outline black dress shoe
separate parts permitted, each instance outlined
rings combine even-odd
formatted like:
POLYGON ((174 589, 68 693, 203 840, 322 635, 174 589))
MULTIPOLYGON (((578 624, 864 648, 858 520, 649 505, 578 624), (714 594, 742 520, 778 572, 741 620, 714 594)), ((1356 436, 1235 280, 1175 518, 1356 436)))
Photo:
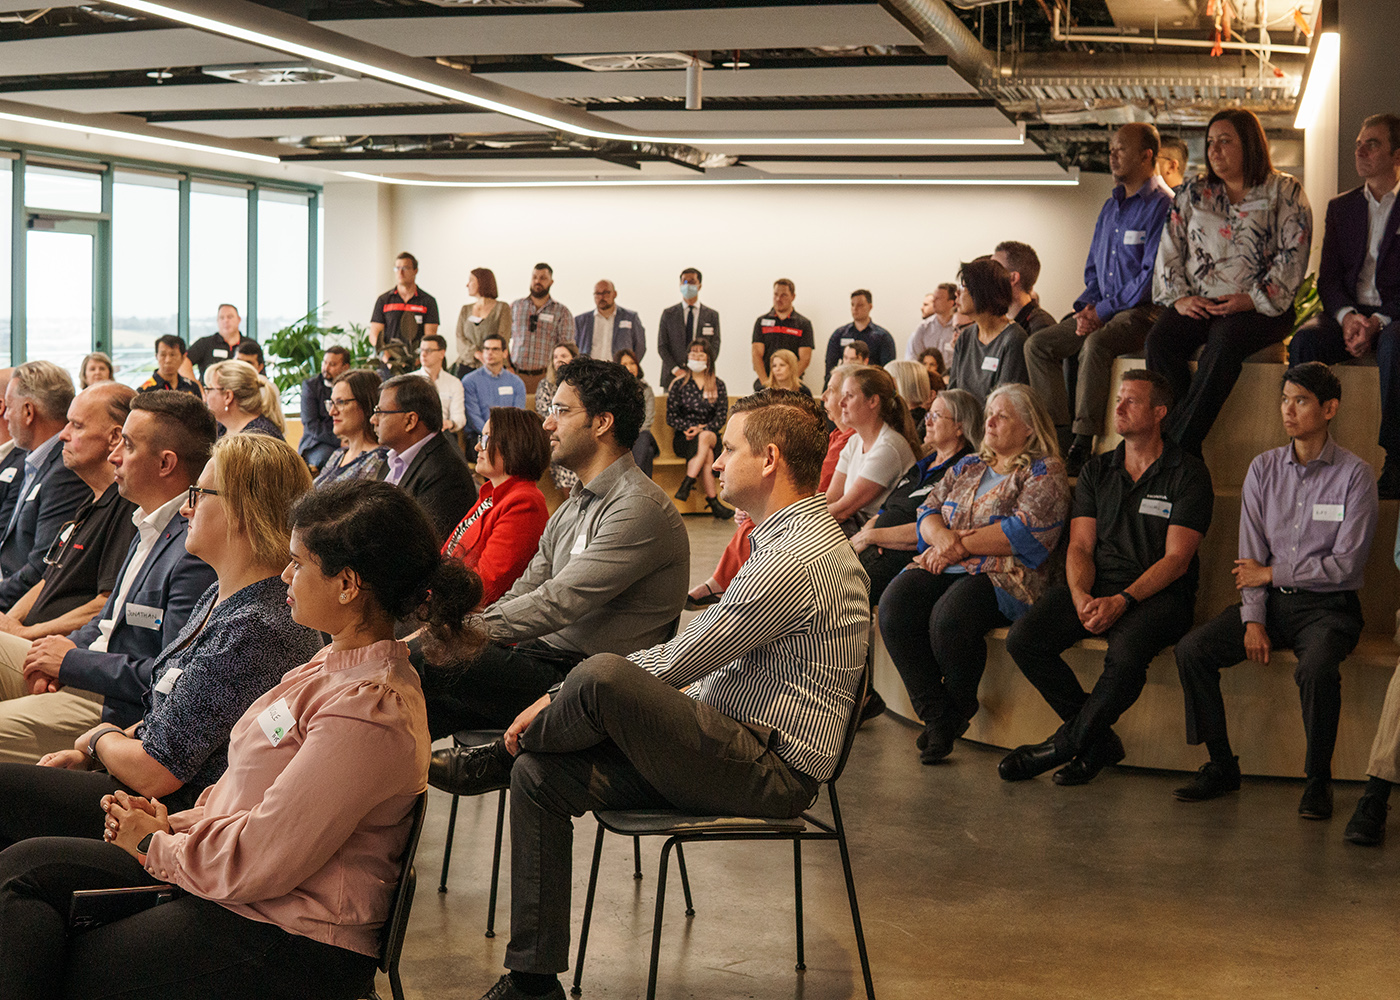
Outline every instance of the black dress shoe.
POLYGON ((1117 734, 1111 731, 1092 748, 1076 757, 1052 776, 1053 783, 1063 786, 1074 786, 1088 783, 1104 768, 1120 762, 1127 754, 1117 734))
POLYGON ((1007 781, 1019 781, 1033 778, 1070 761, 1074 753, 1067 745, 1059 746, 1053 737, 1039 744, 1022 746, 1015 749, 998 764, 998 771, 1001 778, 1007 781))
POLYGON ((969 721, 964 719, 958 724, 952 725, 942 720, 932 723, 927 723, 923 732, 916 739, 916 746, 920 751, 920 760, 922 764, 931 765, 940 762, 951 753, 957 738, 969 728, 969 721))
POLYGON ((510 974, 505 974, 487 993, 482 996, 481 1000, 563 1000, 565 994, 561 983, 556 979, 551 989, 543 995, 529 994, 520 989, 515 983, 510 974))
POLYGON ((434 787, 455 795, 476 795, 509 787, 514 757, 507 751, 503 742, 498 740, 491 743, 473 747, 451 748, 434 752, 430 761, 428 781, 434 787))
POLYGON ((1191 783, 1185 786, 1175 789, 1172 794, 1178 801, 1193 802, 1204 801, 1218 797, 1229 792, 1238 791, 1241 786, 1241 776, 1236 755, 1227 763, 1209 761, 1200 767, 1191 783))
POLYGON ((1387 500, 1394 499, 1400 499, 1400 463, 1387 458, 1384 463, 1377 485, 1379 498, 1387 500))
POLYGON ((673 495, 675 499, 683 501, 687 500, 697 481, 694 477, 684 476, 678 489, 673 495))
POLYGON ((1330 819, 1333 813, 1333 793, 1330 777, 1308 778, 1298 809, 1299 814, 1303 819, 1322 820, 1330 819))
POLYGON ((1378 846, 1384 841, 1388 808, 1388 803, 1373 795, 1363 795, 1359 801, 1355 811, 1344 832, 1344 840, 1362 846, 1378 846))
POLYGON ((860 709, 860 714, 857 729, 866 722, 883 714, 887 708, 886 703, 876 689, 870 688, 860 709))
POLYGON ((716 519, 725 520, 734 518, 735 514, 735 509, 726 506, 716 497, 707 497, 705 503, 713 515, 716 519))

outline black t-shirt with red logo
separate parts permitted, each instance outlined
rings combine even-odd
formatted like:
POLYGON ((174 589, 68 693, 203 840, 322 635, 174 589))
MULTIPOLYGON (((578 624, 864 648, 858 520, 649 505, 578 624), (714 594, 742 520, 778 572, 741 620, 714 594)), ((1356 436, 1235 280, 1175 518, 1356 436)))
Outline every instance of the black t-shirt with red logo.
POLYGON ((794 311, 784 320, 771 310, 756 320, 753 329, 752 342, 764 344, 764 367, 767 374, 770 360, 774 352, 780 349, 791 350, 796 356, 800 347, 814 348, 813 326, 807 318, 794 311))
POLYGON ((400 341, 409 355, 416 353, 426 324, 440 324, 438 306, 434 297, 418 288, 414 296, 404 301, 395 287, 380 296, 376 301, 370 322, 385 324, 382 338, 377 348, 396 340, 400 341), (400 332, 400 322, 406 315, 414 319, 411 334, 406 324, 404 331, 400 332))

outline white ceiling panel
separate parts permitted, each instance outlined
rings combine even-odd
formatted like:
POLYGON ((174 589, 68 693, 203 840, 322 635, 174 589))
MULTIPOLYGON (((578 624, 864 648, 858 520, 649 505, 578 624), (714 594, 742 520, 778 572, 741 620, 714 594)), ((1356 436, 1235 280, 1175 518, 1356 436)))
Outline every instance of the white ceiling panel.
POLYGON ((281 86, 262 86, 235 84, 187 85, 30 91, 8 95, 28 103, 83 112, 197 111, 228 109, 327 107, 400 103, 443 103, 430 96, 373 80, 281 86))
MULTIPOLYGON (((945 66, 843 66, 790 69, 758 68, 735 70, 716 68, 703 72, 702 85, 705 97, 775 97, 801 95, 916 94, 973 94, 977 92, 959 74, 945 66)), ((620 72, 519 72, 478 74, 480 78, 552 99, 565 98, 631 97, 650 98, 685 96, 685 71, 624 71, 620 72)))
POLYGON ((287 61, 287 55, 197 30, 180 28, 0 42, 0 74, 7 76, 65 73, 99 72, 224 63, 287 61))
POLYGON ((318 21, 318 25, 413 56, 463 55, 722 50, 821 46, 919 44, 919 39, 875 3, 836 6, 822 5, 777 8, 734 8, 623 13, 583 12, 519 15, 485 15, 318 21))
POLYGON ((597 109, 598 114, 637 131, 689 137, 701 145, 705 134, 769 136, 869 135, 986 138, 1017 136, 1019 128, 994 107, 922 108, 801 109, 749 111, 737 110, 683 110, 629 111, 610 108, 597 109))
POLYGON ((459 114, 408 115, 386 115, 220 120, 184 120, 170 125, 188 130, 225 137, 273 137, 339 134, 360 135, 467 134, 544 131, 542 126, 497 114, 464 112, 459 114))
POLYGON ((652 161, 640 163, 640 169, 591 158, 567 159, 530 159, 522 158, 488 160, 457 159, 411 160, 317 160, 315 166, 338 171, 349 171, 414 179, 453 180, 511 180, 568 177, 579 178, 602 177, 626 179, 676 177, 703 177, 700 173, 675 163, 652 161))

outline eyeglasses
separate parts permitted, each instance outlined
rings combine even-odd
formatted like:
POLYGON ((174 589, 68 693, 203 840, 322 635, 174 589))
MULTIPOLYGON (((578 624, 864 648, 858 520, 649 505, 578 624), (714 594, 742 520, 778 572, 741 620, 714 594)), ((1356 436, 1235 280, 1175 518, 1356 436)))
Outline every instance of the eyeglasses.
POLYGON ((205 393, 219 391, 225 391, 217 386, 209 386, 207 385, 203 387, 205 393))
POLYGON ((200 495, 215 496, 220 496, 219 491, 195 486, 190 486, 188 492, 186 506, 193 510, 196 508, 200 495))
POLYGON ((548 414, 556 419, 573 411, 573 408, 566 405, 556 404, 551 404, 547 410, 548 414))
POLYGON ((43 559, 44 565, 51 567, 58 566, 67 545, 73 534, 78 523, 76 520, 70 520, 63 525, 51 544, 43 559))
POLYGON ((482 433, 478 439, 478 447, 484 451, 488 448, 491 437, 490 433, 482 433))
POLYGON ((385 409, 376 405, 372 411, 372 415, 402 414, 410 412, 414 412, 403 409, 385 409))

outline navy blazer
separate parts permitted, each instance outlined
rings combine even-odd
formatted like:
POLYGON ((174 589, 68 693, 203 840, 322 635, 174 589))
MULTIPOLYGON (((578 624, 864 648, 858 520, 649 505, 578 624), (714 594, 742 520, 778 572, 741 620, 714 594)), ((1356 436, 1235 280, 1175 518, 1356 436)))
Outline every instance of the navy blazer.
MULTIPOLYGON (((73 519, 82 505, 93 496, 93 491, 80 477, 62 464, 62 446, 56 442, 23 496, 18 499, 19 514, 13 526, 8 528, 0 545, 0 571, 5 575, 0 587, 0 610, 8 611, 43 575, 45 558, 54 540, 64 525, 73 519)), ((16 474, 16 480, 23 482, 23 471, 16 474)))
POLYGON ((24 461, 27 455, 27 451, 15 446, 0 464, 0 529, 8 525, 18 499, 24 475, 24 461))
POLYGON ((1327 207, 1325 231, 1318 272, 1318 290, 1327 316, 1332 319, 1340 309, 1351 307, 1367 314, 1376 311, 1400 320, 1400 240, 1396 236, 1400 225, 1400 213, 1392 207, 1379 248, 1375 281, 1382 304, 1376 308, 1363 306, 1356 300, 1356 285, 1368 252, 1369 214, 1363 186, 1331 199, 1327 207))
MULTIPOLYGON (((176 511, 161 534, 130 586, 125 602, 162 610, 157 629, 130 624, 124 610, 110 634, 107 652, 93 652, 87 647, 100 636, 99 622, 113 615, 117 593, 114 589, 102 610, 86 625, 67 636, 78 648, 68 651, 63 658, 58 679, 61 684, 104 695, 103 721, 126 727, 142 719, 144 692, 150 686, 153 663, 164 648, 176 640, 201 596, 217 579, 213 569, 184 549, 188 520, 176 511)), ((123 579, 140 543, 139 533, 133 540, 117 580, 123 579)))
POLYGON ((339 440, 332 431, 332 421, 327 405, 331 396, 331 385, 320 372, 302 383, 301 412, 303 430, 297 451, 303 455, 317 444, 339 447, 339 440))
POLYGON ((478 492, 470 469, 457 446, 440 432, 422 447, 406 470, 398 485, 417 499, 436 528, 439 542, 445 541, 478 500, 478 492))
MULTIPOLYGON (((659 386, 667 386, 674 380, 673 369, 678 368, 685 370, 690 340, 685 321, 686 305, 683 301, 669 307, 661 314, 658 332, 658 349, 661 356, 662 366, 659 386)), ((696 338, 708 341, 711 346, 713 359, 717 362, 721 343, 720 320, 717 311, 700 303, 696 320, 696 338), (712 331, 708 338, 704 332, 707 327, 712 331)))
MULTIPOLYGON (((631 350, 639 364, 645 353, 645 330, 637 313, 618 305, 614 315, 612 346, 612 356, 598 360, 612 361, 618 351, 625 349, 631 350)), ((575 340, 580 352, 591 356, 594 315, 594 310, 574 317, 576 332, 575 340)))

